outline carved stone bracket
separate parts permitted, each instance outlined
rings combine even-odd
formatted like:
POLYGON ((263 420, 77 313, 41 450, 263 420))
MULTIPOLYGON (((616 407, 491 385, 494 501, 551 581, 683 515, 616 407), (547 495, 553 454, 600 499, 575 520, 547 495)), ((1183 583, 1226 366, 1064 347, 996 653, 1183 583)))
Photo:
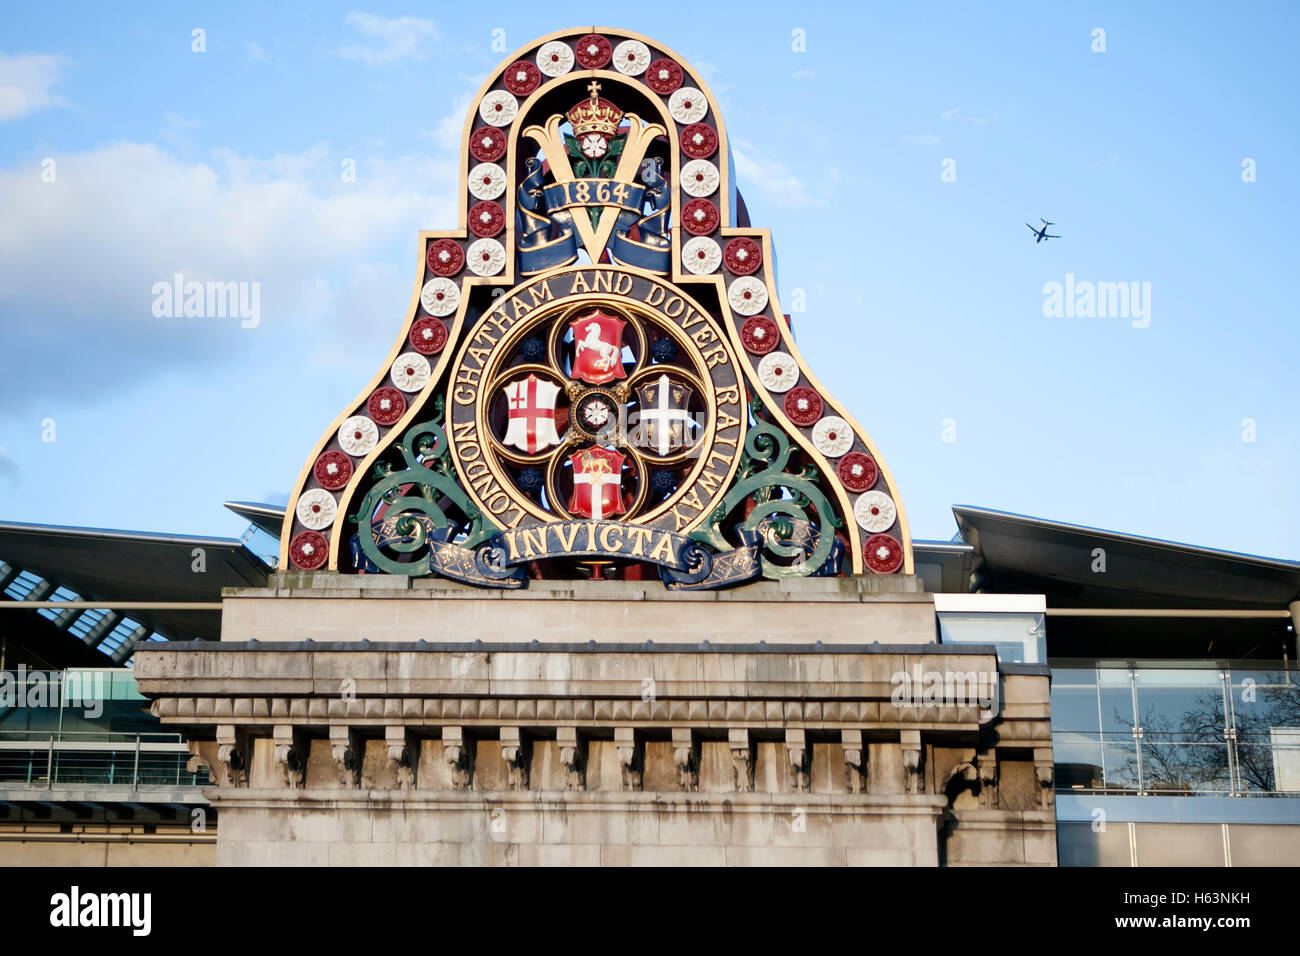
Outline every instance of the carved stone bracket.
POLYGON ((1054 779, 1054 767, 1052 750, 1048 748, 1035 748, 1034 753, 1034 760, 1035 776, 1040 788, 1040 807, 1047 810, 1053 805, 1054 795, 1053 785, 1054 779))
POLYGON ((615 741, 619 762, 622 769, 624 790, 633 791, 640 791, 642 786, 644 763, 644 744, 638 738, 634 729, 630 727, 616 727, 615 732, 615 741))
POLYGON ((680 789, 684 791, 699 791, 699 759, 698 748, 691 728, 672 728, 672 741, 675 765, 678 769, 680 789))
POLYGON ((186 739, 187 748, 191 755, 186 766, 187 773, 196 775, 202 772, 207 771, 209 783, 218 784, 216 773, 207 757, 201 750, 208 742, 195 739, 186 739))
POLYGON ((220 786, 242 787, 248 785, 249 743, 247 734, 234 725, 218 724, 216 733, 217 745, 217 764, 216 771, 217 781, 220 786))
POLYGON ((996 748, 990 747, 987 751, 977 754, 976 763, 978 769, 980 784, 980 807, 986 809, 995 809, 998 805, 998 766, 996 748))
POLYGON ((861 730, 842 730, 841 736, 847 788, 850 793, 862 793, 866 790, 867 772, 866 750, 861 730))
POLYGON ((513 791, 523 791, 529 789, 530 742, 522 737, 520 727, 501 727, 500 732, 500 743, 502 755, 508 769, 508 788, 513 791))
POLYGON ((413 789, 415 784, 417 745, 405 727, 399 726, 385 727, 385 746, 390 767, 395 771, 399 789, 404 790, 413 789))
POLYGON ((304 785, 308 745, 302 730, 295 730, 294 725, 277 725, 273 728, 274 760, 284 785, 290 789, 301 789, 304 785))
POLYGON ((455 790, 464 791, 470 788, 472 780, 472 759, 471 749, 467 746, 463 728, 459 726, 443 726, 442 737, 444 759, 450 767, 452 785, 455 790))
POLYGON ((735 781, 736 792, 752 792, 754 788, 755 760, 754 748, 748 728, 733 728, 729 730, 728 741, 732 756, 735 781))
POLYGON ((586 789, 586 741, 579 735, 576 727, 558 727, 557 732, 557 743, 559 748, 560 760, 566 771, 566 789, 570 791, 582 791, 586 789))
POLYGON ((353 790, 359 786, 363 751, 362 744, 354 730, 346 726, 333 726, 329 728, 329 735, 331 757, 336 766, 341 785, 353 790))
POLYGON ((791 773, 791 788, 797 792, 808 792, 810 788, 810 769, 811 763, 809 750, 807 746, 805 730, 789 728, 786 732, 786 747, 791 773))
POLYGON ((904 773, 904 792, 911 794, 918 794, 924 792, 924 783, 921 773, 922 751, 920 730, 901 730, 900 735, 904 773))

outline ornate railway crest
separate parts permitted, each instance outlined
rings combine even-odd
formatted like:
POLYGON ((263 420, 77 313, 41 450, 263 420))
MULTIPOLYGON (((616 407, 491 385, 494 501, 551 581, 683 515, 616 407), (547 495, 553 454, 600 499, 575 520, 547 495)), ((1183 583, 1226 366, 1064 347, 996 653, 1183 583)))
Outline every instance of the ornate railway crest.
POLYGON ((318 442, 302 475, 283 530, 284 568, 443 575, 483 586, 519 587, 532 576, 581 575, 594 561, 618 576, 641 577, 647 568, 674 588, 717 588, 760 576, 910 573, 910 537, 892 480, 867 435, 819 384, 803 362, 779 307, 768 231, 751 226, 731 175, 728 137, 714 102, 696 73, 663 45, 624 31, 603 29, 595 33, 563 32, 535 41, 501 66, 482 88, 465 129, 461 229, 420 234, 421 277, 401 335, 382 371, 318 442))

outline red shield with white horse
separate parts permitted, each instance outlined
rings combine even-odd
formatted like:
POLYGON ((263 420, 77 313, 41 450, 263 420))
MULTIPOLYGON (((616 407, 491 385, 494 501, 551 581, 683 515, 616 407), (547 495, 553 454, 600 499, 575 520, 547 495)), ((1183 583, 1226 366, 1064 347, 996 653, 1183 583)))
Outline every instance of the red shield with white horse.
POLYGON ((572 375, 594 386, 625 377, 622 361, 622 347, 623 331, 627 322, 597 310, 572 320, 570 324, 574 337, 574 359, 572 375))

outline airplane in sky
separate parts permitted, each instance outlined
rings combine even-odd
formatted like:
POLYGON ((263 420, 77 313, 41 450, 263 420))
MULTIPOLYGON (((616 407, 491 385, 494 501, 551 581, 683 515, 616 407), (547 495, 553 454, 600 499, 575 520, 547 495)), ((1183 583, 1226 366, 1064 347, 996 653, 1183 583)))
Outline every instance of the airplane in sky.
POLYGON ((1046 233, 1046 228, 1055 223, 1040 218, 1040 222, 1043 223, 1042 227, 1037 229, 1028 223, 1025 224, 1036 236, 1036 244, 1045 240, 1055 238, 1062 238, 1057 235, 1051 235, 1046 233))

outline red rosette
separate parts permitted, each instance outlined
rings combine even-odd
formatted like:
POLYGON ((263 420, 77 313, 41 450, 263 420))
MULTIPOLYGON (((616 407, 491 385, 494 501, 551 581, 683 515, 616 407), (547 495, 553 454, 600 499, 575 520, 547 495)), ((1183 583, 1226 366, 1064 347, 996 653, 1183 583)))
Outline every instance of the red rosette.
POLYGON ((390 426, 397 422, 406 411, 406 401, 401 392, 391 387, 382 387, 375 390, 368 399, 367 406, 370 417, 378 424, 384 426, 390 426))
POLYGON ((505 155, 507 147, 506 137, 500 129, 485 125, 474 130, 470 138, 470 152, 474 159, 480 162, 495 162, 505 155))
POLYGON ((486 200, 477 203, 469 210, 468 219, 469 228, 476 236, 487 238, 497 236, 505 227, 505 214, 503 209, 497 202, 486 200))
POLYGON ((749 318, 743 325, 741 331, 742 344, 748 352, 758 355, 764 355, 776 348, 780 341, 779 331, 773 321, 768 317, 760 315, 749 318))
POLYGON ((655 92, 661 95, 668 95, 675 91, 682 86, 684 78, 683 70, 677 63, 669 59, 660 59, 652 62, 647 69, 644 75, 644 82, 655 92))
POLYGON ((328 558, 328 542, 326 538, 316 531, 306 530, 298 534, 291 540, 289 549, 291 561, 296 568, 303 570, 315 570, 321 567, 328 558))
POLYGON ((574 45, 575 57, 579 65, 585 69, 598 69, 604 67, 610 62, 612 54, 612 46, 606 38, 596 34, 589 34, 576 41, 574 45))
POLYGON ((429 244, 426 255, 426 259, 429 270, 439 277, 450 277, 456 275, 464 266, 464 254, 459 243, 449 239, 438 239, 429 244))
POLYGON ((318 483, 326 490, 335 491, 342 489, 349 481, 353 472, 353 465, 350 457, 344 453, 336 450, 331 450, 321 454, 316 461, 313 468, 313 473, 318 483))
POLYGON ((720 216, 717 208, 709 199, 695 198, 686 203, 683 209, 681 220, 684 230, 693 235, 707 235, 715 231, 719 224, 720 216))
POLYGON ((757 271, 762 264, 762 251, 758 243, 747 237, 739 237, 728 242, 724 249, 723 257, 726 268, 731 272, 737 275, 749 275, 757 271))
POLYGON ((840 479, 846 489, 856 493, 867 491, 873 487, 878 477, 878 467, 870 456, 861 452, 850 452, 840 458, 837 470, 840 479))
POLYGON ((785 412, 793 423, 800 426, 808 426, 814 423, 822 416, 823 402, 816 390, 806 386, 801 386, 791 389, 786 395, 784 401, 785 412))
POLYGON ((503 77, 504 85, 509 92, 517 96, 527 96, 537 89, 541 82, 541 72, 533 62, 525 60, 518 60, 510 65, 505 71, 503 77))
POLYGON ((696 123, 685 127, 681 132, 680 141, 682 150, 690 157, 696 159, 706 159, 710 157, 718 150, 718 138, 714 129, 705 123, 696 123))
POLYGON ((869 570, 878 574, 887 574, 896 572, 903 565, 903 548, 898 539, 888 534, 875 534, 868 539, 864 547, 864 560, 869 570))
POLYGON ((430 316, 425 316, 416 321, 413 325, 408 337, 411 347, 417 352, 424 355, 430 355, 441 351, 447 340, 447 333, 445 325, 437 318, 430 316))

